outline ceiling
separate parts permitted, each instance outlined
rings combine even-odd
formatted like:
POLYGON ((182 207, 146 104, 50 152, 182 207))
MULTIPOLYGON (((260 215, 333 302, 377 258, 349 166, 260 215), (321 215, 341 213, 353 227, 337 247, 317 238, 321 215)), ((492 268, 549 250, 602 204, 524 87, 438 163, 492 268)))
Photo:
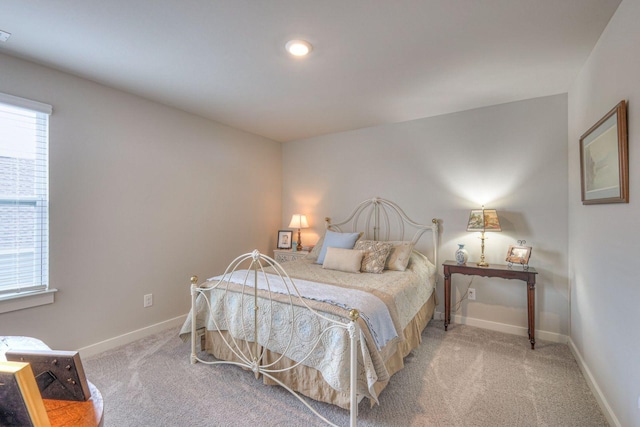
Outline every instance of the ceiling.
POLYGON ((335 132, 409 120, 519 100, 567 92, 621 0, 101 0, 1 0, 0 5, 0 29, 12 34, 7 42, 0 42, 0 51, 58 69, 278 141, 290 141, 335 132), (293 58, 284 51, 285 42, 294 38, 307 39, 314 47, 307 59, 293 58))

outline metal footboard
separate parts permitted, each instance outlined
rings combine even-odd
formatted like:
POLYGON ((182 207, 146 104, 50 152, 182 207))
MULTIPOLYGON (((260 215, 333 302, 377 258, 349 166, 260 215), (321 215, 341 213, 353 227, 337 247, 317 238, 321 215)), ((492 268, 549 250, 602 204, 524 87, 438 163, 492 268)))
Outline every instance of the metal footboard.
POLYGON ((219 280, 211 281, 199 285, 197 276, 191 277, 191 363, 220 364, 230 364, 251 370, 257 378, 264 375, 290 392, 311 411, 329 425, 335 425, 312 407, 305 399, 273 374, 290 370, 304 363, 311 355, 325 336, 332 333, 348 333, 350 346, 349 394, 350 398, 350 426, 356 426, 358 399, 357 387, 358 347, 360 332, 358 323, 359 313, 353 308, 349 313, 349 322, 341 322, 326 316, 309 306, 300 294, 294 282, 275 260, 255 250, 237 257, 229 266, 219 280), (296 358, 292 366, 277 369, 275 365, 284 358, 292 346, 302 344, 294 342, 294 328, 292 327, 286 343, 280 343, 276 351, 280 356, 268 364, 263 361, 264 352, 271 346, 276 321, 273 317, 278 316, 278 321, 294 321, 294 310, 304 309, 329 323, 312 342, 304 343, 304 349, 296 348, 296 354, 303 354, 296 358), (198 336, 198 304, 207 304, 207 318, 205 322, 208 330, 217 331, 224 342, 235 357, 235 361, 201 359, 196 352, 198 336), (274 281, 278 281, 278 291, 274 291, 274 281), (219 311, 214 315, 212 305, 219 311), (226 335, 221 331, 230 331, 226 335), (269 274, 264 270, 269 267, 269 274))

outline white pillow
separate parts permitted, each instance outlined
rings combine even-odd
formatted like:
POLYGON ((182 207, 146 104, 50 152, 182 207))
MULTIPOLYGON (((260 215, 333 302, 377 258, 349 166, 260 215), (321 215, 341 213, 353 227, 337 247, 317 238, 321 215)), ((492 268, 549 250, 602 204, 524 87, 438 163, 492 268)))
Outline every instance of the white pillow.
POLYGON ((323 265, 321 266, 325 269, 337 270, 340 271, 354 273, 360 273, 361 265, 364 254, 364 252, 360 250, 338 248, 334 247, 328 247, 326 253, 323 265))
POLYGON ((394 241, 392 242, 388 242, 393 244, 393 245, 385 263, 385 269, 399 271, 405 271, 407 267, 414 244, 408 241, 394 241))

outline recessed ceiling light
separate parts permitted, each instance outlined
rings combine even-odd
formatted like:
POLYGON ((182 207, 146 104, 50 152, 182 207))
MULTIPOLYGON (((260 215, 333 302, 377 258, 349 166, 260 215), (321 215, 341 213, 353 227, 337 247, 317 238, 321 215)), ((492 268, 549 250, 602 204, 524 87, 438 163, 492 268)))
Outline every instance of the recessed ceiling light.
POLYGON ((302 40, 291 40, 286 43, 285 47, 288 52, 292 55, 297 56, 304 56, 308 54, 312 49, 312 45, 306 41, 302 40))

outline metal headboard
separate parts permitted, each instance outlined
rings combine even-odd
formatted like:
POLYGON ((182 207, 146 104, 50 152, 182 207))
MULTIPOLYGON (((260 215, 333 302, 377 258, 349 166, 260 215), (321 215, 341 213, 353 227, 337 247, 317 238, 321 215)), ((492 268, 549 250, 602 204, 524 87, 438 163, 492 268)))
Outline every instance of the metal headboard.
POLYGON ((375 197, 360 203, 344 221, 333 223, 329 217, 325 218, 327 229, 339 232, 347 231, 352 232, 364 232, 364 239, 386 241, 395 240, 410 241, 416 244, 427 230, 432 230, 433 256, 432 262, 437 265, 437 254, 439 234, 438 220, 434 218, 429 225, 420 224, 410 219, 398 205, 391 201, 379 197, 375 197), (342 229, 350 224, 350 229, 344 230, 342 229))

